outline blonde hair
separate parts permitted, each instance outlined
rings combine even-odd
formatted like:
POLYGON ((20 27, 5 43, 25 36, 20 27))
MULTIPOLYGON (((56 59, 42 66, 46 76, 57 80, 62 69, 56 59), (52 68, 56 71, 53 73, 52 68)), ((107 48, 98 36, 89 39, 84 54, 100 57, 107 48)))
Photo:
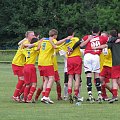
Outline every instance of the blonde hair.
POLYGON ((49 36, 52 37, 55 35, 58 35, 58 31, 55 29, 51 29, 49 32, 49 36))
POLYGON ((28 37, 29 34, 35 32, 33 31, 28 31, 25 33, 25 37, 28 37))

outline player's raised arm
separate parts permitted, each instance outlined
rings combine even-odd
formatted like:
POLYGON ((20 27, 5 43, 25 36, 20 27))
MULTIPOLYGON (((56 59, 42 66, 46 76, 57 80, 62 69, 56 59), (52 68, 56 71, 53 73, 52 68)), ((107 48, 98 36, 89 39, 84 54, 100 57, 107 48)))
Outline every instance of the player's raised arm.
POLYGON ((49 41, 55 50, 57 47, 53 42, 54 37, 49 37, 49 41))
POLYGON ((63 43, 67 40, 71 39, 73 36, 69 36, 65 38, 60 40, 56 43, 54 44, 59 45, 63 43))
POLYGON ((26 38, 24 38, 24 39, 18 42, 19 47, 25 40, 26 42, 26 38))

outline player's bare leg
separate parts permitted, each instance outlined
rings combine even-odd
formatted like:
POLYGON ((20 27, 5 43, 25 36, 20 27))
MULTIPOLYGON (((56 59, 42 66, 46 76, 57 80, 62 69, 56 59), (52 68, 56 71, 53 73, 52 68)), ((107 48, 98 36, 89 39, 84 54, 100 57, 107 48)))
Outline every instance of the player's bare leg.
POLYGON ((109 103, 112 103, 118 100, 117 98, 118 94, 118 85, 117 80, 119 79, 112 79, 112 90, 113 96, 111 100, 109 100, 109 103))
POLYGON ((62 100, 61 93, 61 86, 60 81, 56 81, 56 85, 57 95, 57 100, 62 100))
POLYGON ((69 77, 68 82, 68 98, 71 104, 72 102, 73 104, 72 91, 72 87, 73 75, 68 75, 68 79, 69 77))

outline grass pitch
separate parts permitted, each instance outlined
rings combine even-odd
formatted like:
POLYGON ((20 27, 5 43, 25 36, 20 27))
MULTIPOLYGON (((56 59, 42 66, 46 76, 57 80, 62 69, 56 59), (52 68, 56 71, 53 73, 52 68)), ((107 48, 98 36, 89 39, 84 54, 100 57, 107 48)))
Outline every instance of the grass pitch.
MULTIPOLYGON (((17 77, 14 76, 12 72, 11 65, 9 64, 0 64, 0 120, 119 120, 120 116, 120 99, 118 102, 111 104, 107 103, 109 102, 105 102, 102 104, 98 104, 97 102, 93 104, 91 104, 88 102, 84 101, 80 106, 76 106, 75 104, 70 104, 69 101, 57 101, 56 98, 56 89, 55 82, 50 95, 51 99, 55 102, 53 105, 48 104, 44 104, 39 101, 37 103, 33 104, 17 103, 11 100, 15 86, 17 82, 17 77)), ((86 86, 85 84, 86 82, 84 72, 82 75, 82 90, 81 94, 86 100, 87 96, 86 86)), ((63 64, 59 64, 59 71, 61 80, 62 88, 62 95, 63 93, 63 64)), ((93 96, 96 97, 97 97, 97 93, 94 87, 93 85, 93 88, 93 96)), ((41 79, 38 73, 38 87, 41 82, 41 79)))

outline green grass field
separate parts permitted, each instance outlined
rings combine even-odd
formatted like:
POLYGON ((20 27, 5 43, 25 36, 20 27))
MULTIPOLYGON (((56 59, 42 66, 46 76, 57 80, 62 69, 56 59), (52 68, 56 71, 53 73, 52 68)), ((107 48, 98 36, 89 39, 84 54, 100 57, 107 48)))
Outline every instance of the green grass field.
MULTIPOLYGON (((14 76, 11 69, 11 65, 9 64, 0 64, 0 120, 119 120, 120 116, 120 103, 119 101, 113 104, 110 104, 106 102, 102 103, 104 104, 99 104, 97 103, 91 104, 88 102, 84 101, 80 106, 76 106, 75 104, 71 104, 67 101, 57 101, 56 98, 56 94, 55 83, 50 94, 51 99, 56 103, 52 105, 48 104, 44 104, 39 101, 37 103, 33 104, 21 103, 17 103, 11 100, 11 97, 15 88, 15 86, 17 82, 17 77, 14 76)), ((82 77, 82 81, 83 79, 82 86, 82 90, 81 95, 85 98, 87 98, 87 95, 85 81, 85 76, 83 72, 82 77)), ((59 71, 61 79, 62 89, 62 95, 63 93, 63 64, 59 64, 59 71)), ((41 82, 41 80, 38 73, 38 86, 41 82)), ((92 94, 97 97, 97 93, 95 92, 93 92, 96 94, 92 94)), ((96 91, 94 87, 93 86, 93 91, 95 91, 96 91)))

